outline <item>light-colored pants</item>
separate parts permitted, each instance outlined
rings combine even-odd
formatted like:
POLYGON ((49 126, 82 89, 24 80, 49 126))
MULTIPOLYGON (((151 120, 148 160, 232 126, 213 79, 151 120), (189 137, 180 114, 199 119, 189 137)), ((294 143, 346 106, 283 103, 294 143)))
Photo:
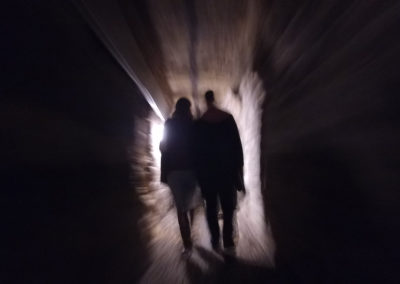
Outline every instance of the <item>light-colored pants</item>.
POLYGON ((193 209, 198 206, 201 202, 201 196, 200 192, 194 172, 189 170, 172 171, 167 177, 167 181, 173 195, 176 207, 180 211, 187 211, 193 209))

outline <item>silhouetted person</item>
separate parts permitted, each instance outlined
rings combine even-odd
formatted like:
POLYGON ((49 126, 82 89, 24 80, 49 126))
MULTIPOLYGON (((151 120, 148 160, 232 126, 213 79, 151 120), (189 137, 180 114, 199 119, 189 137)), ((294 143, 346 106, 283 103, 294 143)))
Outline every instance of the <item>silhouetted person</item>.
POLYGON ((220 246, 220 230, 218 222, 218 200, 219 198, 223 215, 223 244, 225 248, 231 249, 235 247, 233 236, 233 223, 237 200, 236 190, 245 190, 242 182, 243 154, 239 133, 234 119, 232 115, 217 108, 214 104, 214 92, 208 91, 205 95, 207 106, 207 110, 204 114, 198 121, 196 127, 197 152, 196 165, 197 173, 203 197, 206 202, 206 212, 208 224, 211 235, 211 243, 213 248, 218 250, 220 246))
POLYGON ((193 217, 193 209, 200 203, 200 193, 197 187, 197 183, 194 170, 194 125, 192 115, 190 110, 191 104, 189 100, 185 98, 181 98, 177 101, 175 111, 171 118, 166 121, 164 129, 164 135, 163 140, 160 145, 160 149, 162 154, 161 161, 161 181, 168 184, 172 192, 177 212, 179 225, 184 248, 183 254, 189 255, 192 248, 191 231, 190 227, 189 214, 193 217))

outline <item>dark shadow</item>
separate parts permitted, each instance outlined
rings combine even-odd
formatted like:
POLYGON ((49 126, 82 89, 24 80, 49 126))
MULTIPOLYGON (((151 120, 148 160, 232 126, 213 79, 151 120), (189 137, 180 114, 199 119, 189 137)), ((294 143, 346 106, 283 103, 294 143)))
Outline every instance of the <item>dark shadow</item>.
POLYGON ((281 283, 276 272, 271 269, 254 264, 249 263, 242 259, 224 254, 218 254, 203 247, 197 246, 196 245, 195 250, 201 260, 205 262, 208 267, 205 272, 201 270, 200 266, 196 261, 195 257, 190 258, 187 262, 187 272, 190 283, 281 283))
POLYGON ((2 227, 2 234, 0 283, 135 283, 144 271, 147 261, 145 241, 138 223, 143 211, 132 183, 132 173, 130 161, 127 151, 134 141, 135 127, 133 113, 143 116, 150 109, 132 82, 92 32, 70 1, 59 3, 44 1, 13 1, 7 5, 8 16, 2 57, 7 73, 3 75, 1 112, 7 139, 2 139, 1 192, 0 200, 5 220, 2 227))

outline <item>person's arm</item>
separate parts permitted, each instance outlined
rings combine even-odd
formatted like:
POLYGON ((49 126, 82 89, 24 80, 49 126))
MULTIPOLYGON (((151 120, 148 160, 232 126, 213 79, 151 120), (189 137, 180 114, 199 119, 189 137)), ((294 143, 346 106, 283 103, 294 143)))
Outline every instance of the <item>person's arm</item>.
POLYGON ((231 122, 231 124, 233 140, 234 149, 236 161, 236 165, 239 167, 243 167, 244 163, 243 152, 240 136, 236 123, 232 115, 231 117, 232 124, 231 122))

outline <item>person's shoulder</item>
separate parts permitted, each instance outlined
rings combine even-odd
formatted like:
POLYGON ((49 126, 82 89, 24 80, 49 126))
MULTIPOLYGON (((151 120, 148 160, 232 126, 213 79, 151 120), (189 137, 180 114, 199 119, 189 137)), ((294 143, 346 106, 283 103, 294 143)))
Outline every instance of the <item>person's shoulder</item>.
POLYGON ((235 120, 232 114, 228 113, 227 114, 227 118, 230 120, 235 121, 235 120))
POLYGON ((235 120, 232 114, 228 113, 227 112, 226 120, 235 122, 235 120))
POLYGON ((173 119, 171 118, 167 118, 169 119, 165 120, 164 126, 166 127, 167 126, 171 125, 173 123, 173 119))
POLYGON ((232 116, 229 112, 219 109, 218 110, 221 116, 228 117, 232 116))
POLYGON ((204 112, 198 119, 197 118, 196 124, 201 124, 205 122, 209 116, 209 111, 204 112))
POLYGON ((212 114, 217 115, 221 117, 227 117, 231 114, 230 113, 217 107, 214 107, 212 110, 212 114))
POLYGON ((206 111, 200 119, 202 121, 213 123, 219 123, 224 121, 228 119, 233 116, 231 114, 227 112, 217 108, 214 108, 214 109, 206 111))
POLYGON ((174 124, 178 124, 182 122, 182 120, 175 117, 171 117, 166 120, 166 124, 172 125, 174 124))
POLYGON ((165 129, 174 129, 178 127, 179 127, 179 121, 177 119, 173 118, 168 118, 165 123, 164 126, 165 129))
POLYGON ((217 118, 218 122, 222 123, 223 124, 227 123, 228 122, 234 121, 234 119, 232 115, 228 112, 227 111, 219 110, 218 115, 217 113, 217 118))

